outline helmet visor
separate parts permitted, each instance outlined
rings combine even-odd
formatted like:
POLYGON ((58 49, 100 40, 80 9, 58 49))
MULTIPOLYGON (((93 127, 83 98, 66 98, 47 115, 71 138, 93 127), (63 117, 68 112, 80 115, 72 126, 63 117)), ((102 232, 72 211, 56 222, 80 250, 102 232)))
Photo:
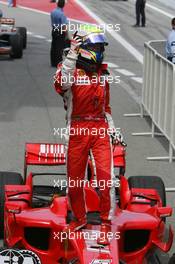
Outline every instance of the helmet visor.
POLYGON ((83 43, 84 45, 91 44, 102 43, 100 44, 108 45, 107 39, 106 38, 103 33, 93 33, 85 37, 85 39, 83 43))

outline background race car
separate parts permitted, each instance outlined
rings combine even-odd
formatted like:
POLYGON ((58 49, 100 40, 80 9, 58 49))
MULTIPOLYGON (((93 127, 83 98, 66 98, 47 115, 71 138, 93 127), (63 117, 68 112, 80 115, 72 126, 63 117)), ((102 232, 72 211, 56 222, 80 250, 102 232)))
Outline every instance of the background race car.
POLYGON ((15 19, 11 18, 0 18, 0 54, 9 54, 11 58, 21 58, 23 55, 23 48, 24 50, 27 46, 27 31, 25 27, 16 27, 15 24, 15 19))

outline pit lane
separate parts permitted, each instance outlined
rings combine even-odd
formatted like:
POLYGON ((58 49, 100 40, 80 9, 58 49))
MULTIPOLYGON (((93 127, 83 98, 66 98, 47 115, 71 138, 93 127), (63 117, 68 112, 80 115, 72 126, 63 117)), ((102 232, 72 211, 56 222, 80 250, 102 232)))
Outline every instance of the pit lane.
MULTIPOLYGON (((55 137, 53 131, 54 127, 64 127, 65 123, 64 119, 65 115, 61 98, 55 94, 53 87, 53 75, 56 70, 50 67, 49 58, 50 43, 41 38, 37 38, 36 35, 44 36, 46 39, 50 39, 50 21, 49 16, 17 8, 13 9, 8 8, 4 5, 0 5, 6 15, 15 18, 18 25, 27 27, 28 31, 33 32, 33 35, 28 35, 28 47, 24 52, 24 56, 22 60, 11 60, 6 57, 0 57, 0 146, 0 170, 5 170, 22 172, 23 168, 24 146, 25 142, 61 142, 60 137, 55 137)), ((128 146, 127 153, 127 176, 132 175, 158 175, 162 177, 167 187, 175 186, 175 180, 174 175, 175 167, 174 163, 170 164, 164 161, 146 161, 147 156, 167 155, 168 145, 165 139, 161 138, 139 137, 131 137, 131 132, 150 131, 150 123, 148 119, 132 118, 127 118, 122 115, 128 113, 139 112, 139 107, 138 102, 141 95, 141 84, 137 82, 125 75, 121 74, 121 84, 111 86, 111 103, 116 127, 121 127, 125 136, 128 146)), ((142 28, 136 29, 130 26, 135 23, 134 15, 135 9, 133 2, 113 1, 89 0, 88 5, 95 13, 108 23, 121 23, 121 35, 130 43, 143 55, 143 43, 151 39, 165 39, 170 27, 170 18, 162 15, 160 20, 160 14, 152 10, 147 10, 147 14, 148 20, 146 28, 142 28)), ((112 74, 116 74, 116 69, 123 69, 134 73, 136 77, 142 77, 142 65, 125 49, 113 39, 111 35, 108 35, 110 46, 107 52, 106 60, 118 66, 111 68, 112 74)), ((175 193, 167 194, 169 203, 173 208, 175 204, 175 193)), ((158 6, 167 11, 172 12, 171 8, 153 1, 158 6)), ((169 220, 175 225, 175 215, 169 220)), ((52 183, 51 179, 45 178, 45 182, 52 183)))

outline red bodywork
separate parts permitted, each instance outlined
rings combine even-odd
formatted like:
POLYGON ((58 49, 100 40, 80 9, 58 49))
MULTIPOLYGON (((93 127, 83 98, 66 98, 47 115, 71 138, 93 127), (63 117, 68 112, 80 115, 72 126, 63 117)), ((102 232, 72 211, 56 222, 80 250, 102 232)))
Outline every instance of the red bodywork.
MULTIPOLYGON (((142 263, 147 263, 147 255, 158 247, 166 253, 171 248, 173 237, 172 231, 170 226, 169 233, 169 238, 167 242, 162 242, 164 237, 165 225, 163 217, 170 216, 172 212, 171 208, 167 207, 162 207, 162 202, 156 190, 152 189, 130 189, 127 180, 124 176, 120 175, 120 200, 116 200, 116 206, 115 215, 112 222, 112 228, 110 236, 110 244, 103 247, 97 244, 96 237, 99 233, 100 225, 94 224, 88 224, 87 228, 69 235, 70 239, 66 239, 66 235, 63 230, 67 223, 70 210, 67 196, 53 196, 52 200, 48 206, 39 208, 33 208, 32 200, 33 192, 33 180, 34 174, 30 173, 26 178, 24 185, 5 185, 5 243, 8 247, 23 248, 33 251, 40 257, 42 264, 75 263, 88 264, 107 263, 114 264, 125 263, 129 264, 142 263), (74 260, 76 262, 68 262, 74 260)), ((61 165, 65 164, 65 146, 61 144, 26 144, 25 167, 25 174, 27 165, 61 165)), ((87 212, 95 213, 100 211, 99 204, 99 193, 90 186, 85 186, 85 196, 87 212)), ((119 156, 119 162, 118 166, 125 168, 125 151, 122 146, 118 146, 118 155, 114 151, 115 157, 119 156)), ((117 166, 117 158, 114 165, 117 166)))

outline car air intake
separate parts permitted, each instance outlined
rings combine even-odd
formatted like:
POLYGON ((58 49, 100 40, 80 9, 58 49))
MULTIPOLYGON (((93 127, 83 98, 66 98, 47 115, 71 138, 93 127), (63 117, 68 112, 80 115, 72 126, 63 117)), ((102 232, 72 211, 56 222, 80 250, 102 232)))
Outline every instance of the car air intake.
POLYGON ((41 250, 48 250, 49 246, 49 242, 50 232, 51 232, 49 228, 45 228, 31 227, 28 227, 24 228, 24 235, 25 239, 30 246, 31 244, 31 246, 41 250))
POLYGON ((126 230, 124 233, 124 252, 128 252, 127 253, 136 251, 141 249, 148 243, 150 235, 150 230, 146 230, 139 229, 135 230, 126 230))

